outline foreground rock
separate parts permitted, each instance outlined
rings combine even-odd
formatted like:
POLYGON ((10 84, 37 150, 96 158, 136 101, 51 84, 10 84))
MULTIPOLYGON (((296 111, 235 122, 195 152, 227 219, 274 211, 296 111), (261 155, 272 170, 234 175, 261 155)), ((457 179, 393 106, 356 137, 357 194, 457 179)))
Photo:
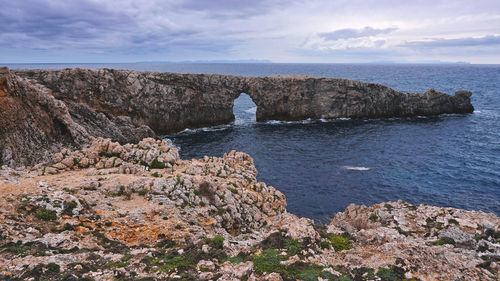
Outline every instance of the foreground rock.
POLYGON ((28 170, 14 170, 4 167, 0 172, 0 280, 183 280, 405 280, 498 280, 500 255, 500 219, 493 214, 396 202, 390 202, 369 207, 352 205, 334 217, 329 225, 320 225, 286 212, 286 200, 281 192, 256 180, 257 173, 252 158, 246 154, 233 151, 221 158, 207 157, 202 159, 180 160, 176 149, 165 142, 146 139, 134 145, 121 145, 108 139, 95 138, 90 146, 74 151, 64 150, 59 154, 54 154, 50 165, 40 165, 28 170))
POLYGON ((188 128, 195 128, 229 123, 234 120, 233 109, 234 100, 243 92, 249 94, 257 106, 256 116, 258 121, 277 120, 327 119, 344 117, 363 118, 425 115, 447 113, 469 113, 474 111, 470 101, 471 92, 459 91, 453 96, 430 90, 424 93, 402 93, 381 85, 343 79, 321 78, 305 76, 246 77, 222 75, 184 74, 109 70, 111 69, 19 70, 13 71, 3 68, 0 73, 0 164, 21 165, 32 165, 44 160, 47 151, 56 151, 62 147, 80 148, 85 143, 89 143, 95 137, 108 137, 121 143, 136 143, 144 138, 178 131, 188 128))

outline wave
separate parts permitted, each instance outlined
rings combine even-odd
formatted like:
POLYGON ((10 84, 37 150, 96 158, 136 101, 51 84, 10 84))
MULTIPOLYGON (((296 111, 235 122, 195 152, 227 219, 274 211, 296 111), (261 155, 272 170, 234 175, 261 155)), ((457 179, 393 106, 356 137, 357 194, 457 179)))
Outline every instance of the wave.
POLYGON ((255 107, 254 107, 244 110, 245 112, 255 114, 257 109, 256 105, 255 107))
POLYGON ((350 170, 363 171, 368 171, 372 169, 368 167, 358 166, 342 166, 342 168, 350 170))
POLYGON ((180 152, 181 148, 180 146, 175 144, 170 138, 165 137, 161 137, 162 140, 166 141, 169 146, 177 148, 180 152))

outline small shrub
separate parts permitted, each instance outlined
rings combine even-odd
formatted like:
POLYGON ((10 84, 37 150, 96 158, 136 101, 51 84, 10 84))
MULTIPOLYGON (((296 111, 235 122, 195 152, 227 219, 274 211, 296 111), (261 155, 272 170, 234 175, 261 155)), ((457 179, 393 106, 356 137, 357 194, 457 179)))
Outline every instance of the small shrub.
POLYGON ((162 169, 166 168, 166 164, 157 160, 159 159, 156 157, 152 162, 150 166, 151 169, 162 169))
POLYGON ((138 191, 138 194, 142 196, 146 195, 148 192, 148 190, 146 189, 142 189, 138 191))
POLYGON ((243 257, 239 256, 234 256, 236 257, 227 257, 229 258, 225 259, 233 264, 237 264, 245 262, 245 259, 243 257))
POLYGON ((218 206, 217 209, 217 215, 222 216, 225 212, 226 214, 226 209, 220 206, 218 206))
POLYGON ((348 239, 342 236, 338 235, 332 235, 330 238, 330 240, 331 244, 335 250, 336 251, 341 251, 351 249, 352 247, 348 239))
POLYGON ((328 241, 321 241, 320 246, 322 249, 329 249, 331 247, 331 243, 328 241))
POLYGON ((64 214, 71 216, 73 215, 73 208, 74 210, 77 206, 77 203, 75 201, 72 201, 68 202, 64 202, 64 206, 63 213, 64 214))
POLYGON ((53 273, 58 273, 60 270, 60 266, 58 264, 54 263, 50 263, 46 265, 47 271, 53 273))
POLYGON ((280 271, 283 267, 280 262, 285 259, 277 250, 273 249, 266 249, 261 254, 254 257, 254 268, 257 272, 261 274, 265 272, 267 273, 276 272, 280 271))
POLYGON ((459 222, 457 220, 453 219, 448 219, 448 224, 454 224, 458 226, 459 224, 459 222))
POLYGON ((129 264, 126 262, 120 262, 122 261, 118 262, 119 261, 115 262, 110 262, 105 264, 104 267, 105 268, 107 269, 112 268, 118 268, 125 267, 129 264))
POLYGON ((55 211, 46 209, 45 207, 38 209, 36 213, 35 212, 35 217, 42 220, 48 221, 52 221, 57 219, 57 214, 55 211))
POLYGON ((218 235, 214 236, 216 237, 210 238, 205 239, 205 242, 212 247, 218 249, 222 249, 223 247, 223 243, 225 240, 226 239, 222 236, 218 235))
POLYGON ((392 270, 388 268, 379 268, 379 269, 376 274, 378 277, 382 279, 382 281, 396 281, 401 280, 401 276, 392 270))
POLYGON ((369 219, 374 222, 378 220, 378 216, 377 215, 373 213, 373 214, 370 215, 369 219))
POLYGON ((448 244, 455 245, 456 241, 455 243, 454 239, 449 237, 443 236, 436 241, 431 244, 436 245, 443 245, 448 244))
POLYGON ((161 176, 158 172, 154 172, 152 175, 153 177, 157 177, 157 178, 161 176))
POLYGON ((284 243, 285 248, 288 255, 291 256, 298 254, 303 247, 302 243, 296 240, 289 238, 285 238, 284 243))

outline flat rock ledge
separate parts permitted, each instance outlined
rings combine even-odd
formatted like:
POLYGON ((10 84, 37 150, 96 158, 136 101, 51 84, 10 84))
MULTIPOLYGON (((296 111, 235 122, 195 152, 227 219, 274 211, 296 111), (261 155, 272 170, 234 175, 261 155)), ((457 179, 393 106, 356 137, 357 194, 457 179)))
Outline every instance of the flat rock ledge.
POLYGON ((257 172, 252 158, 244 153, 233 151, 221 157, 205 157, 201 159, 181 160, 176 148, 163 141, 146 138, 135 144, 122 145, 109 139, 95 138, 90 145, 78 150, 63 150, 52 155, 49 164, 14 170, 5 166, 0 171, 0 280, 499 280, 500 250, 500 218, 490 213, 423 205, 417 206, 400 201, 377 204, 369 207, 352 204, 326 224, 319 224, 307 218, 300 218, 287 212, 285 196, 274 188, 256 180, 257 172))
POLYGON ((248 77, 221 75, 161 73, 102 69, 26 70, 11 70, 0 67, 0 165, 5 164, 12 166, 32 165, 45 161, 63 148, 80 149, 97 137, 107 137, 122 144, 139 142, 143 138, 180 131, 187 128, 196 128, 231 123, 234 119, 233 110, 234 100, 242 93, 247 93, 257 105, 256 115, 257 121, 276 120, 332 119, 345 117, 352 118, 369 118, 432 115, 447 113, 470 113, 474 110, 470 100, 471 92, 459 91, 452 96, 431 89, 424 93, 402 93, 382 85, 344 79, 323 78, 300 75, 290 76, 248 77))

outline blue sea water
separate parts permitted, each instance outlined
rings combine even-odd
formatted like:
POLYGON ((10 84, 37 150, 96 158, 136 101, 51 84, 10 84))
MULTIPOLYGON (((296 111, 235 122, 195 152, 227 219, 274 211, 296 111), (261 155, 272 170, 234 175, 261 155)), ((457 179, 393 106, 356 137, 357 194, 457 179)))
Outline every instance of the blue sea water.
POLYGON ((289 211, 299 215, 321 220, 330 217, 351 203, 368 205, 384 201, 401 199, 415 204, 426 204, 487 211, 500 215, 500 65, 405 65, 333 64, 187 64, 143 63, 138 64, 74 64, 8 65, 12 68, 57 68, 74 67, 130 69, 155 71, 232 74, 236 75, 259 76, 282 74, 307 74, 326 77, 339 77, 383 84, 400 91, 421 92, 434 88, 439 91, 452 94, 458 90, 469 90, 473 92, 472 100, 475 110, 472 114, 458 114, 427 117, 319 121, 306 120, 302 122, 255 122, 255 106, 248 96, 242 95, 235 102, 236 122, 230 125, 187 131, 168 136, 180 149, 181 158, 201 157, 205 155, 219 156, 233 149, 249 153, 254 158, 259 174, 258 179, 277 188, 286 195, 289 211))

